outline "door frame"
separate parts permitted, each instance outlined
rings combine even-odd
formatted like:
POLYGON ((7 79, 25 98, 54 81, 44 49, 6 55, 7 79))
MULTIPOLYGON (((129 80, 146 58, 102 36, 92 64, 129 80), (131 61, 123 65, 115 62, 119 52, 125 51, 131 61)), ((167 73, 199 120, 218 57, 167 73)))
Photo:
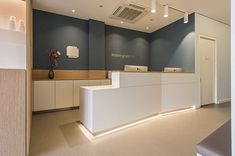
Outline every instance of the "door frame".
POLYGON ((213 76, 214 74, 214 83, 213 81, 214 87, 213 85, 214 89, 214 96, 213 100, 214 98, 213 102, 216 104, 218 104, 218 84, 217 86, 218 79, 217 75, 218 71, 217 64, 217 46, 218 48, 217 40, 216 38, 205 35, 199 35, 199 49, 198 47, 199 55, 199 75, 200 81, 199 79, 200 83, 200 105, 203 106, 201 98, 202 97, 201 94, 201 88, 202 90, 201 85, 201 62, 200 64, 201 58, 200 43, 200 39, 205 39, 210 40, 215 42, 214 60, 214 69, 213 74, 214 72, 213 76))

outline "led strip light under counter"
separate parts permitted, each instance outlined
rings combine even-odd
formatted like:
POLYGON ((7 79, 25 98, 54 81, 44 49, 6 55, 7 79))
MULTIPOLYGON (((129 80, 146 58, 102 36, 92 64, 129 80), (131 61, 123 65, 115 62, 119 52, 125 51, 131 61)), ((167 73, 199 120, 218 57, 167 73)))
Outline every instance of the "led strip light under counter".
POLYGON ((135 122, 122 126, 119 127, 111 130, 94 135, 88 130, 84 127, 82 123, 79 122, 78 125, 79 128, 86 137, 91 141, 92 141, 99 138, 109 135, 110 135, 117 132, 139 125, 155 120, 155 119, 163 117, 180 113, 192 111, 196 109, 196 106, 191 106, 193 107, 181 110, 170 112, 160 114, 150 117, 147 118, 139 121, 135 122))

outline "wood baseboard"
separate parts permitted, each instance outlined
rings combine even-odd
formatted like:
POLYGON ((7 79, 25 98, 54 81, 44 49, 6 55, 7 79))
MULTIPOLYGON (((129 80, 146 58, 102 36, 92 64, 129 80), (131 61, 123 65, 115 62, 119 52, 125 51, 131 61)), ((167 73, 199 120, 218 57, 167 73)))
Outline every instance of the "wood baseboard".
POLYGON ((55 109, 48 110, 38 111, 33 111, 33 115, 41 114, 50 113, 58 112, 65 111, 73 110, 81 108, 78 106, 76 107, 71 107, 67 108, 55 109))
MULTIPOLYGON (((54 80, 85 80, 106 79, 107 77, 107 72, 104 70, 54 70, 55 76, 54 80)), ((48 75, 49 70, 38 70, 36 69, 32 71, 32 76, 33 80, 49 80, 48 75)))

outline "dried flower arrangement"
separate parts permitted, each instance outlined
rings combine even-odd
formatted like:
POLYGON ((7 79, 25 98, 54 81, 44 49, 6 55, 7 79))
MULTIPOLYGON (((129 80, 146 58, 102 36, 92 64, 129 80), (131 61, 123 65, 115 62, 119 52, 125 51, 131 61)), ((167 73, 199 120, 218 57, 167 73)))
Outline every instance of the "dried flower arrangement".
POLYGON ((58 65, 58 59, 61 54, 58 50, 53 50, 51 48, 48 54, 50 61, 49 73, 48 74, 49 79, 53 79, 54 77, 54 71, 53 71, 58 65))

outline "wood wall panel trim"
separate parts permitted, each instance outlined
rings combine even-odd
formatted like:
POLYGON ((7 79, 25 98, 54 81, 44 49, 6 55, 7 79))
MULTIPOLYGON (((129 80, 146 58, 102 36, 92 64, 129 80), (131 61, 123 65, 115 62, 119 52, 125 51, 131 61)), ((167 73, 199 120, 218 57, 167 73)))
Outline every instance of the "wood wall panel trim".
MULTIPOLYGON (((107 75, 107 73, 106 71, 98 70, 91 70, 93 71, 85 70, 54 70, 55 74, 55 76, 54 80, 82 80, 99 79, 106 79, 107 75)), ((49 80, 48 77, 48 70, 40 70, 35 69, 32 73, 33 80, 49 80)))
POLYGON ((26 133, 27 135, 27 154, 25 155, 29 155, 30 138, 31 134, 32 113, 32 59, 32 52, 33 50, 32 45, 33 40, 32 23, 32 19, 33 11, 32 4, 32 0, 26 0, 26 64, 27 74, 26 72, 27 78, 26 84, 27 88, 26 90, 27 96, 26 94, 27 105, 26 103, 27 111, 26 123, 27 125, 26 133))
POLYGON ((0 70, 0 108, 1 106, 0 113, 0 156, 26 156, 26 70, 0 70))
POLYGON ((90 80, 94 80, 98 79, 99 80, 106 79, 107 77, 107 72, 106 71, 96 70, 90 70, 89 73, 89 78, 90 80))

